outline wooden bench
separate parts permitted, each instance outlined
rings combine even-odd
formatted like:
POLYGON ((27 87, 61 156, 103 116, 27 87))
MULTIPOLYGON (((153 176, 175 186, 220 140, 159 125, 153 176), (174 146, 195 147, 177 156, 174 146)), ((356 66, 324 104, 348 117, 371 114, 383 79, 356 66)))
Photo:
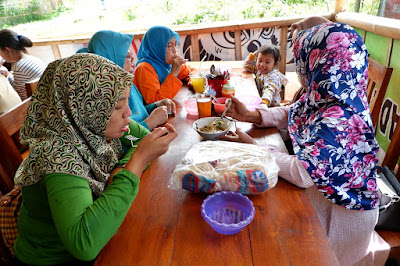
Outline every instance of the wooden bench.
POLYGON ((5 151, 0 153, 0 191, 4 194, 10 191, 13 187, 13 181, 15 173, 23 158, 19 149, 16 143, 12 137, 14 134, 18 133, 24 120, 27 110, 31 98, 28 98, 12 109, 5 113, 0 116, 0 143, 1 151, 5 151))
POLYGON ((29 83, 27 83, 25 84, 25 88, 27 92, 27 96, 29 97, 33 95, 34 92, 39 81, 39 79, 33 81, 29 83))
MULTIPOLYGON (((2 195, 15 192, 14 185, 14 177, 17 170, 23 159, 17 144, 13 139, 12 136, 18 134, 24 120, 31 98, 30 97, 18 105, 0 116, 0 190, 2 195)), ((4 243, 2 237, 0 240, 0 264, 11 265, 12 255, 4 243)), ((2 197, 2 203, 4 198, 2 197)))

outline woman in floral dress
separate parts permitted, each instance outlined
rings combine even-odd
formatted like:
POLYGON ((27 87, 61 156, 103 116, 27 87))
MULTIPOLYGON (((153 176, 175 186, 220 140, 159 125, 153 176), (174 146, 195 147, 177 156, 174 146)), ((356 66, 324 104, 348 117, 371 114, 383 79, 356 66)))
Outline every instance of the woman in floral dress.
MULTIPOLYGON (((294 149, 295 155, 289 155, 272 146, 271 151, 280 167, 279 176, 300 187, 306 188, 307 194, 316 212, 341 265, 384 265, 389 252, 389 246, 374 230, 378 215, 379 201, 376 184, 376 153, 379 147, 375 137, 366 96, 366 86, 368 75, 367 49, 361 38, 353 28, 345 24, 329 22, 299 32, 294 41, 293 51, 296 63, 296 69, 301 83, 306 92, 300 99, 291 106, 266 109, 260 107, 255 111, 250 111, 235 98, 227 115, 243 121, 251 122, 263 127, 288 127, 294 149)), ((255 143, 251 137, 239 130, 226 137, 227 140, 255 143)))

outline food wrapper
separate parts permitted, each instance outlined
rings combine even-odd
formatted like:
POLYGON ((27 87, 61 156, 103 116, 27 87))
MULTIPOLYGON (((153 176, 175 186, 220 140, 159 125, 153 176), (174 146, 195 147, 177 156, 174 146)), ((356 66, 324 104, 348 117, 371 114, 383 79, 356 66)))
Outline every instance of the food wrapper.
POLYGON ((232 191, 247 195, 259 194, 274 187, 278 180, 279 167, 271 155, 271 151, 267 148, 258 145, 221 141, 204 141, 194 145, 187 153, 176 167, 171 176, 168 187, 172 189, 185 189, 197 193, 212 193, 220 191, 232 191))

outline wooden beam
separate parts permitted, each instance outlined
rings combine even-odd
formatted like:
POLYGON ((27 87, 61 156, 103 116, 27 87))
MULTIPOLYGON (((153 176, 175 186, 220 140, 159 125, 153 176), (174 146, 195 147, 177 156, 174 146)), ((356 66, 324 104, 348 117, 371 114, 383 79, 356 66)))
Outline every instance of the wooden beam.
POLYGON ((344 12, 336 14, 336 21, 347 24, 353 27, 359 28, 379 35, 395 39, 400 39, 400 20, 374 16, 360 13, 348 12, 344 12))
MULTIPOLYGON (((197 25, 183 26, 171 27, 171 29, 175 31, 180 35, 188 35, 233 31, 238 31, 250 29, 261 28, 285 26, 289 26, 295 22, 296 22, 308 16, 294 16, 292 17, 283 17, 264 19, 253 20, 253 23, 233 22, 221 22, 205 25, 197 25)), ((34 46, 49 46, 53 44, 65 44, 88 43, 94 32, 82 35, 70 36, 66 36, 59 38, 47 38, 33 39, 34 46)), ((123 33, 133 34, 135 39, 142 39, 147 29, 135 29, 131 31, 120 31, 123 33)), ((334 20, 335 16, 331 13, 326 13, 321 15, 330 20, 334 20)))
POLYGON ((241 35, 241 31, 236 31, 234 32, 235 46, 235 60, 242 60, 242 54, 241 35))
POLYGON ((58 44, 52 44, 51 46, 55 59, 60 59, 61 57, 61 52, 60 52, 58 44))
POLYGON ((279 39, 280 46, 281 60, 279 66, 279 71, 284 74, 286 73, 286 62, 287 48, 288 30, 288 26, 282 26, 280 29, 280 41, 279 39))
POLYGON ((191 61, 200 61, 200 55, 199 46, 198 35, 196 34, 192 34, 194 35, 190 35, 191 45, 192 49, 191 50, 191 61))
POLYGON ((345 12, 348 7, 348 1, 346 0, 335 0, 335 8, 334 13, 335 15, 339 13, 340 12, 345 12))

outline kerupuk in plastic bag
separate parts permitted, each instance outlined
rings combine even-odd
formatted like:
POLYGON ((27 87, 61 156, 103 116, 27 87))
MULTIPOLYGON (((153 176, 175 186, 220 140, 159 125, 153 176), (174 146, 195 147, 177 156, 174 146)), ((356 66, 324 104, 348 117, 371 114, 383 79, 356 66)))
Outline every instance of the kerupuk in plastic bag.
POLYGON ((174 189, 185 189, 197 193, 212 193, 220 191, 233 191, 248 195, 258 194, 272 188, 276 185, 278 178, 279 167, 270 153, 269 149, 258 145, 221 141, 203 141, 192 146, 191 148, 176 167, 171 176, 168 187, 174 189))

